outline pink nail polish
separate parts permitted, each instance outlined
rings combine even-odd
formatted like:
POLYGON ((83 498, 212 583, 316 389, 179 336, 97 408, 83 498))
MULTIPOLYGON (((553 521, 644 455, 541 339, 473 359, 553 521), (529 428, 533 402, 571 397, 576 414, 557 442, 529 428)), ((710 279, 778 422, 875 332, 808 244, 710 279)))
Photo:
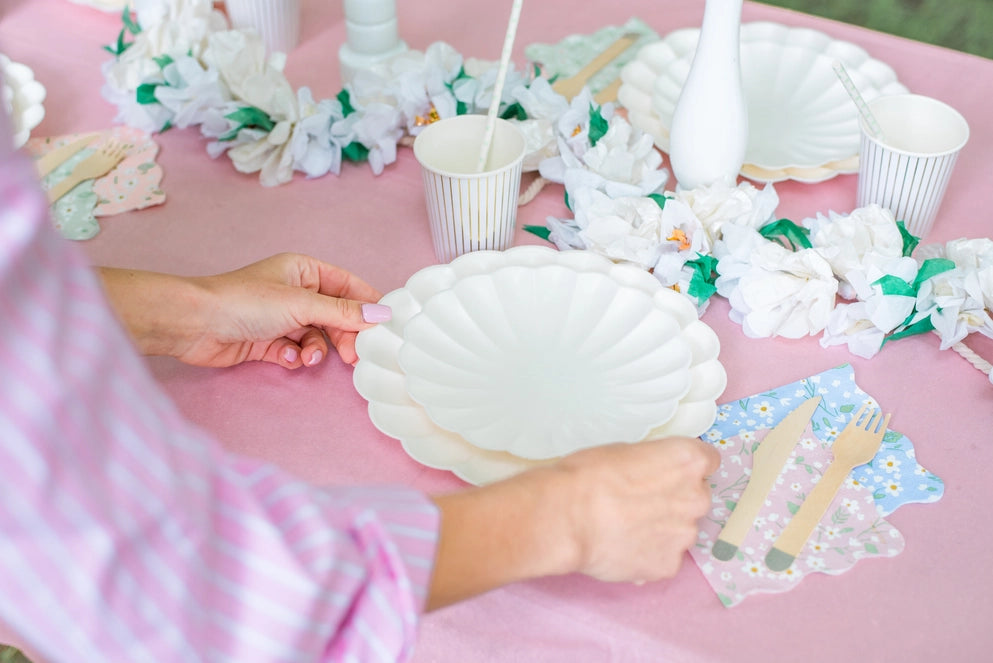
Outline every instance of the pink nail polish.
POLYGON ((284 360, 289 363, 294 363, 298 357, 298 353, 296 349, 291 347, 287 347, 289 348, 284 349, 283 356, 284 360))
POLYGON ((361 305, 363 321, 371 323, 377 323, 389 321, 392 317, 392 311, 390 307, 382 304, 365 303, 361 305))
POLYGON ((317 364, 321 361, 323 357, 323 353, 318 350, 313 353, 308 365, 312 366, 317 364))

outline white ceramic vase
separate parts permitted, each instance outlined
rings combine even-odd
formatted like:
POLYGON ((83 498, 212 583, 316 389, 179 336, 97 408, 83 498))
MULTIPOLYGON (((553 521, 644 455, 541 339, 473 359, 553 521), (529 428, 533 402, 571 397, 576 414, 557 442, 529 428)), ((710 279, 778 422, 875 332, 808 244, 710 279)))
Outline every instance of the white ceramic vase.
POLYGON ((689 73, 674 110, 670 132, 670 164, 680 189, 686 190, 722 183, 733 187, 743 163, 748 139, 747 107, 742 84, 740 60, 740 33, 742 0, 707 0, 699 39, 689 73))

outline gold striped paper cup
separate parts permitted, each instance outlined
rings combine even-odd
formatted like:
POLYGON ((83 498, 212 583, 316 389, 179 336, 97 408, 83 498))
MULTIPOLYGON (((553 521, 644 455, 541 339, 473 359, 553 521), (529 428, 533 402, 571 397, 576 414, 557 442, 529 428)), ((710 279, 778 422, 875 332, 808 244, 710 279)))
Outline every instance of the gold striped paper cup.
POLYGON ((485 115, 462 115, 440 120, 426 127, 415 139, 413 149, 415 157, 421 166, 430 230, 437 259, 445 264, 463 253, 481 250, 505 250, 512 245, 515 229, 523 160, 526 150, 526 141, 522 132, 510 121, 497 119, 486 169, 481 172, 477 170, 487 119, 485 115))

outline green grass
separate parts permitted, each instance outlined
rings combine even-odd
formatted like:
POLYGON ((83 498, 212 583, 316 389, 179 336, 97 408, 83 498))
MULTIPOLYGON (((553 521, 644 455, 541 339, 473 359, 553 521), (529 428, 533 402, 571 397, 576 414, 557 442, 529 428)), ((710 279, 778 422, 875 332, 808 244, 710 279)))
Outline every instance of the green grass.
POLYGON ((993 59, 993 0, 759 0, 766 4, 784 7, 930 43, 993 59))

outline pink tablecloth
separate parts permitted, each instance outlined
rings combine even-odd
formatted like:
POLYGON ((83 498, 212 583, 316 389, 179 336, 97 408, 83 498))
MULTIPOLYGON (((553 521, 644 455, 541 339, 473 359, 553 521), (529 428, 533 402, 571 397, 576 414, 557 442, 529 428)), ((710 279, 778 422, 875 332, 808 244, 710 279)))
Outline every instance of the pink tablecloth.
MULTIPOLYGON (((860 384, 893 413, 893 426, 912 437, 921 463, 947 481, 945 495, 938 504, 905 506, 889 518, 906 537, 906 551, 892 559, 865 561, 840 577, 810 577, 788 594, 753 597, 731 610, 722 606, 694 564, 688 562, 674 580, 640 587, 603 584, 574 576, 513 586, 424 618, 417 661, 863 661, 988 660, 992 650, 993 578, 987 562, 993 541, 987 510, 993 505, 993 390, 986 377, 953 352, 940 352, 934 336, 915 337, 889 345, 874 360, 861 360, 841 348, 822 349, 815 340, 750 340, 727 317, 727 304, 716 301, 704 318, 720 335, 729 381, 724 400, 746 395, 847 362, 853 363, 860 384)), ((280 251, 305 251, 358 272, 385 292, 399 286, 415 271, 434 262, 417 167, 409 149, 378 178, 365 166, 345 165, 342 174, 266 190, 254 177, 237 173, 226 158, 211 161, 197 132, 173 130, 159 136, 167 202, 162 206, 102 219, 103 232, 82 246, 94 262, 192 274, 222 271, 280 251)), ((448 473, 421 467, 368 421, 364 401, 351 386, 352 369, 334 360, 317 370, 290 373, 274 366, 248 365, 226 370, 197 369, 158 359, 149 361, 157 377, 189 416, 235 451, 269 459, 315 482, 401 482, 432 492, 457 488, 461 482, 448 473)), ((911 90, 941 98, 961 110, 973 128, 930 240, 988 236, 993 225, 988 201, 993 132, 988 109, 993 90, 993 62, 788 11, 748 3, 743 18, 813 27, 857 44, 892 67, 911 90)), ((3 0, 0 51, 30 66, 48 91, 47 116, 34 135, 52 135, 110 127, 115 110, 100 98, 102 46, 116 39, 120 18, 63 0, 3 0)), ((524 7, 515 56, 522 63, 524 47, 640 17, 661 34, 701 22, 703 0, 621 0, 586 3, 549 0, 524 7)), ((476 1, 456 3, 398 2, 400 33, 413 49, 443 39, 468 56, 497 59, 510 3, 476 1)), ((319 100, 340 90, 337 51, 345 36, 341 2, 304 1, 302 44, 289 57, 287 71, 293 85, 309 85, 319 100)), ((797 220, 831 208, 844 213, 854 208, 855 178, 849 174, 818 185, 780 183, 781 213, 797 220)), ((523 224, 542 224, 547 214, 566 216, 560 191, 552 187, 519 212, 523 224)), ((993 343, 972 339, 979 352, 993 358, 993 343)), ((541 242, 520 231, 518 243, 541 242)))

